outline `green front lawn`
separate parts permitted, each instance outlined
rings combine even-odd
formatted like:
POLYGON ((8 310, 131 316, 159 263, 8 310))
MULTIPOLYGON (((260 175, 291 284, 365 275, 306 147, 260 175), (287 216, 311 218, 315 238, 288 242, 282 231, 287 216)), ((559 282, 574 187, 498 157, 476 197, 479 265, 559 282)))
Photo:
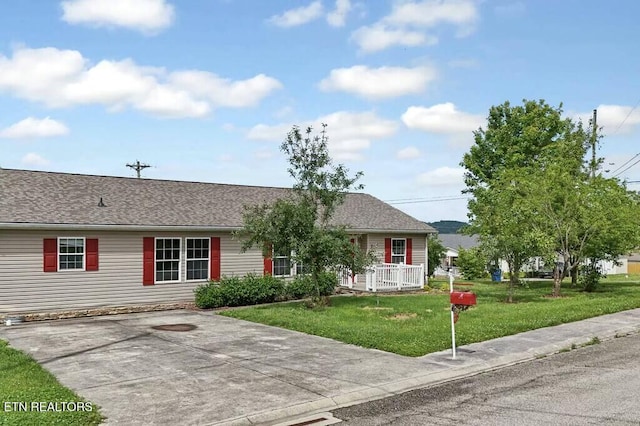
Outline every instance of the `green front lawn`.
MULTIPOLYGON (((344 342, 410 356, 418 356, 451 348, 449 293, 436 294, 361 296, 333 297, 330 308, 308 309, 301 303, 291 303, 224 311, 221 315, 257 322, 335 339, 344 342)), ((530 330, 575 321, 601 315, 640 307, 640 281, 613 282, 609 279, 604 281, 595 293, 584 293, 565 284, 562 290, 563 298, 554 299, 549 297, 552 283, 548 281, 528 283, 528 287, 520 287, 516 290, 513 304, 505 304, 506 284, 476 283, 471 287, 461 285, 458 289, 470 289, 478 295, 478 306, 460 314, 460 318, 456 325, 457 345, 464 345, 530 330)))
POLYGON ((97 425, 101 420, 97 405, 91 404, 91 411, 82 411, 78 408, 82 405, 88 410, 88 403, 60 384, 55 377, 45 370, 29 356, 8 346, 5 341, 0 340, 0 425, 97 425))

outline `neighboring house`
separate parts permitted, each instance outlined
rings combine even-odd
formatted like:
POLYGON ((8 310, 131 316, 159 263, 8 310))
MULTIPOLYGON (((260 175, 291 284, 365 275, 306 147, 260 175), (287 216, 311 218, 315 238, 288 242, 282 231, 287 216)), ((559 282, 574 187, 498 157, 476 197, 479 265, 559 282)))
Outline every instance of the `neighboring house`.
POLYGON ((627 259, 627 269, 626 273, 633 274, 640 274, 640 253, 632 253, 631 255, 627 256, 626 261, 627 259))
MULTIPOLYGON (((100 176, 0 169, 0 314, 108 306, 186 301, 193 300, 193 290, 207 280, 250 273, 292 276, 298 272, 287 256, 263 258, 261 250, 255 249, 240 254, 240 244, 230 233, 242 227, 243 206, 273 201, 287 195, 289 189, 279 188, 100 176)), ((364 249, 373 249, 382 262, 427 265, 426 238, 434 229, 371 195, 350 192, 334 216, 334 223, 347 226, 354 242, 364 249)))
POLYGON ((454 275, 458 275, 457 261, 460 249, 460 248, 469 249, 480 245, 477 236, 471 236, 459 234, 439 234, 438 237, 442 243, 446 250, 446 254, 438 268, 436 268, 435 275, 445 275, 450 268, 454 275))

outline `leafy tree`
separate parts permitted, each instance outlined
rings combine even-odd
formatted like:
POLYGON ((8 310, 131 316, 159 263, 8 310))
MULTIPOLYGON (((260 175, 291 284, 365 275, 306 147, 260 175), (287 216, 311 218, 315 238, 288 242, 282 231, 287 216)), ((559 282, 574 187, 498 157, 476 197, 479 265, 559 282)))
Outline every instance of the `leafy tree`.
POLYGON ((435 236, 429 236, 427 239, 427 251, 428 255, 427 276, 430 277, 434 275, 435 270, 440 264, 446 253, 446 249, 440 240, 435 236))
POLYGON ((459 248, 457 265, 465 279, 470 280, 483 277, 486 273, 487 260, 480 247, 474 247, 469 249, 459 248))
POLYGON ((475 194, 478 189, 490 187, 492 182, 505 170, 512 170, 529 167, 541 167, 560 158, 573 163, 566 166, 575 171, 582 169, 584 153, 587 147, 588 136, 580 123, 576 124, 570 119, 562 117, 562 105, 555 109, 542 100, 537 101, 523 100, 523 106, 513 106, 508 102, 490 108, 486 129, 481 128, 474 132, 474 144, 464 156, 461 164, 466 170, 465 175, 466 191, 475 194), (577 148, 581 152, 579 156, 574 155, 577 148))
POLYGON ((348 171, 342 164, 334 165, 327 148, 328 139, 325 124, 320 135, 314 135, 311 126, 303 134, 298 127, 294 126, 281 146, 281 150, 287 155, 290 165, 288 172, 295 182, 288 196, 273 203, 246 207, 244 214, 244 228, 235 234, 242 240, 242 252, 256 246, 262 248, 264 256, 274 252, 292 256, 292 261, 302 264, 305 270, 309 272, 316 289, 316 296, 320 296, 319 281, 322 273, 329 269, 341 266, 347 267, 355 273, 359 273, 376 260, 372 253, 363 251, 351 243, 345 227, 331 224, 331 220, 338 206, 343 203, 348 189, 363 189, 362 185, 355 183, 363 176, 361 171, 350 177, 348 171))
POLYGON ((538 207, 537 214, 532 223, 541 230, 546 231, 553 242, 554 255, 559 255, 565 266, 554 278, 553 294, 559 297, 561 282, 568 271, 577 271, 580 265, 586 262, 594 264, 601 260, 615 260, 640 245, 640 205, 636 196, 628 191, 617 179, 605 178, 601 176, 590 177, 586 171, 578 178, 558 164, 529 174, 527 185, 522 187, 531 198, 536 200, 538 207))
POLYGON ((553 243, 547 231, 539 226, 535 226, 537 215, 536 199, 522 189, 527 186, 531 173, 548 167, 561 161, 563 169, 570 175, 578 177, 582 172, 588 137, 580 122, 576 124, 569 119, 562 118, 562 107, 554 108, 542 100, 536 102, 524 100, 522 106, 513 106, 508 102, 490 109, 486 129, 479 129, 474 132, 474 144, 464 156, 461 164, 466 170, 465 174, 466 192, 472 195, 468 205, 469 209, 470 225, 466 232, 477 234, 485 250, 505 260, 509 266, 510 277, 508 301, 512 301, 512 294, 522 266, 530 257, 552 251, 553 243))
POLYGON ((478 235, 482 249, 490 260, 502 259, 506 261, 509 271, 508 302, 513 302, 513 291, 518 282, 521 268, 530 258, 548 250, 550 243, 544 233, 532 226, 536 213, 535 202, 522 191, 523 182, 528 178, 527 174, 506 170, 493 183, 490 191, 479 191, 473 205, 474 216, 471 224, 467 231, 478 235))

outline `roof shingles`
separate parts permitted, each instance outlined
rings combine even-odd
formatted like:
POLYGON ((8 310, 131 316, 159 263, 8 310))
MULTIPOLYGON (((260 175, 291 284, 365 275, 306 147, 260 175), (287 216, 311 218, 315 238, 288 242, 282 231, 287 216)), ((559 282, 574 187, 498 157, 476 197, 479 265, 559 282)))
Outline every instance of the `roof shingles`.
MULTIPOLYGON (((28 224, 150 226, 183 226, 225 228, 238 228, 242 226, 243 206, 273 201, 286 195, 289 189, 281 188, 193 182, 114 177, 4 169, 0 169, 0 224, 28 224), (97 206, 102 197, 105 207, 97 206)), ((333 223, 345 225, 354 230, 371 230, 410 231, 422 233, 436 232, 433 228, 372 196, 361 193, 349 193, 344 202, 335 213, 333 223)))

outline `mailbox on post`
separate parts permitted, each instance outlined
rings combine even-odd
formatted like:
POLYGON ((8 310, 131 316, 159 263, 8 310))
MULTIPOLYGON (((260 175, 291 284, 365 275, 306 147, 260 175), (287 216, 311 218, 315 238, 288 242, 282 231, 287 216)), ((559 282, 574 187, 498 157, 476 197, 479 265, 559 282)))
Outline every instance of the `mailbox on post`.
POLYGON ((476 296, 474 293, 468 292, 452 291, 450 294, 450 304, 456 305, 471 306, 476 305, 476 296))

